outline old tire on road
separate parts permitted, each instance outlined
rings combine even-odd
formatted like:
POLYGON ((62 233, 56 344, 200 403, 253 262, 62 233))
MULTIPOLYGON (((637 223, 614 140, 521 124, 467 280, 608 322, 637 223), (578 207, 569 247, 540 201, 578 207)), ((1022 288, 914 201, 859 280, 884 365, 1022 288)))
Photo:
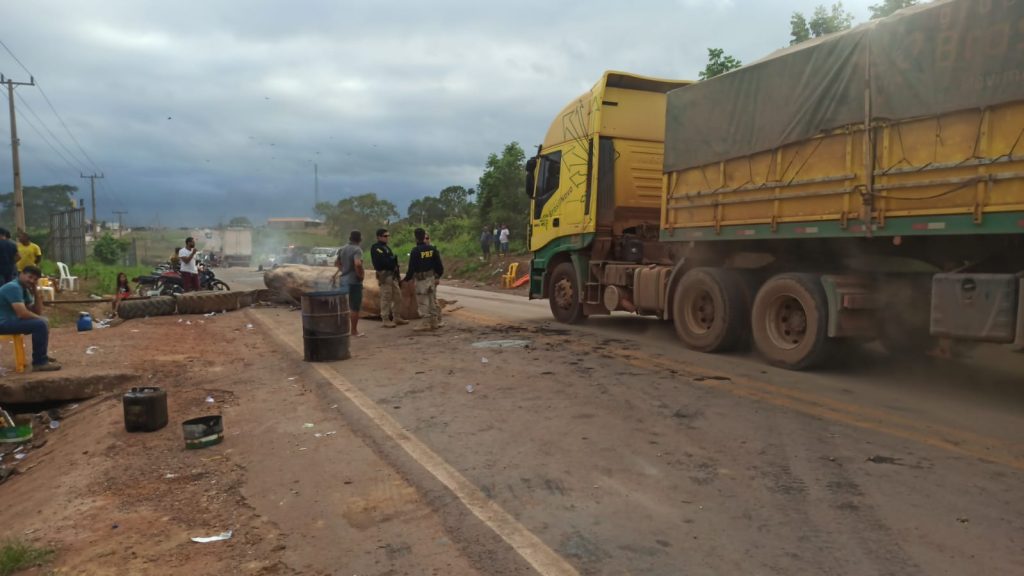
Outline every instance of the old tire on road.
POLYGON ((763 356, 773 365, 793 370, 801 370, 820 366, 828 359, 834 344, 827 336, 828 310, 826 295, 818 274, 786 273, 775 276, 767 281, 758 292, 752 309, 752 331, 754 343, 763 356))
POLYGON ((235 292, 215 291, 201 291, 176 295, 178 310, 179 314, 205 314, 213 312, 233 311, 237 309, 239 293, 235 292))
POLYGON ((176 310, 176 305, 175 298, 168 296, 159 296, 145 299, 130 299, 122 300, 118 305, 117 313, 118 317, 127 320, 147 317, 162 316, 174 314, 176 310))
POLYGON ((746 280, 738 271, 716 268, 693 268, 683 276, 673 295, 673 320, 678 337, 688 348, 702 352, 722 352, 734 350, 743 343, 749 326, 750 308, 746 280))
POLYGON ((560 323, 573 324, 583 321, 586 317, 580 297, 580 288, 573 264, 569 262, 564 262, 555 267, 551 277, 549 301, 552 314, 560 323))

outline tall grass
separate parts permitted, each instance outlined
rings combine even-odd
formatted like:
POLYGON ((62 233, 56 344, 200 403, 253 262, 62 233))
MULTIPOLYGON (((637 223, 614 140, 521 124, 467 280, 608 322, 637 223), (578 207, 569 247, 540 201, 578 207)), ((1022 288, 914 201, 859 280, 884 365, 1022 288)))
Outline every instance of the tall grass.
POLYGON ((40 565, 50 560, 55 553, 52 549, 33 546, 20 540, 10 539, 0 542, 0 576, 9 576, 24 569, 40 565))
MULTIPOLYGON (((125 272, 129 280, 137 276, 150 273, 151 267, 144 266, 126 267, 128 266, 102 264, 90 256, 84 264, 70 265, 69 270, 72 276, 78 276, 82 291, 89 291, 104 294, 111 294, 115 291, 118 272, 125 272)), ((41 264, 44 274, 55 277, 59 277, 59 272, 55 263, 44 259, 41 264)))

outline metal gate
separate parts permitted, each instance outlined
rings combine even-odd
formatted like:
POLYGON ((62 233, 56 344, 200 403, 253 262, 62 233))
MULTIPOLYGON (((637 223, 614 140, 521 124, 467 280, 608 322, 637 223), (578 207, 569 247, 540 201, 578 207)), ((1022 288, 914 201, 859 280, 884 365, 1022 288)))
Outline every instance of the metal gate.
POLYGON ((47 255, 49 259, 71 265, 84 263, 86 259, 86 252, 85 237, 87 229, 85 222, 85 208, 75 208, 50 214, 50 226, 51 254, 47 255))

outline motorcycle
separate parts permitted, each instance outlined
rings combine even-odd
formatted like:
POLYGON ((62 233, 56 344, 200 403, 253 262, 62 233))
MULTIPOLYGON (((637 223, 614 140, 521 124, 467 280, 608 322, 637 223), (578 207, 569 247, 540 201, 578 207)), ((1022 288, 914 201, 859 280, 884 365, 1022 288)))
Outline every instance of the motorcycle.
POLYGON ((202 290, 225 291, 231 290, 228 284, 216 278, 211 266, 201 263, 198 268, 200 279, 200 285, 202 290))
MULTIPOLYGON (((136 282, 136 293, 141 296, 153 296, 158 295, 163 296, 185 293, 183 278, 180 273, 162 265, 156 267, 151 274, 134 278, 132 282, 136 282)), ((216 278, 212 269, 206 265, 200 264, 199 268, 200 284, 200 290, 224 291, 230 289, 228 284, 216 278)))

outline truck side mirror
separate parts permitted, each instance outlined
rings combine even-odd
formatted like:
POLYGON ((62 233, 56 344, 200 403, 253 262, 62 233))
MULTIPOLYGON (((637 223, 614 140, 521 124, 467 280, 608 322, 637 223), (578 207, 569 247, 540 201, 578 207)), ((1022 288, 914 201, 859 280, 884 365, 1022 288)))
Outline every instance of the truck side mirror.
POLYGON ((535 185, 535 170, 537 162, 536 157, 528 159, 525 166, 526 168, 525 190, 528 197, 533 198, 535 185))

